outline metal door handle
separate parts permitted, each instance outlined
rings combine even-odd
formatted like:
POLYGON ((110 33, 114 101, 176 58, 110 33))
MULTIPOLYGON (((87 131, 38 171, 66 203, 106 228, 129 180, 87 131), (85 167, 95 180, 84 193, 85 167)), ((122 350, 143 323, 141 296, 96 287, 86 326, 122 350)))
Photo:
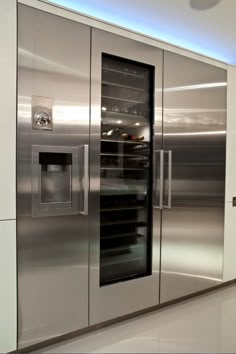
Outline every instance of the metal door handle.
POLYGON ((88 145, 84 145, 84 155, 83 153, 84 161, 84 179, 83 202, 83 211, 80 212, 80 214, 84 215, 88 215, 88 202, 89 184, 89 150, 88 145))
MULTIPOLYGON (((164 174, 164 151, 162 150, 156 150, 155 153, 156 156, 156 153, 160 153, 160 157, 159 170, 160 171, 159 176, 160 181, 159 196, 159 205, 155 205, 154 203, 154 208, 164 209, 163 208, 163 192, 164 174)), ((154 192, 154 196, 155 200, 158 200, 157 185, 157 179, 158 179, 156 171, 156 165, 155 163, 155 168, 154 181, 155 185, 154 192)))
POLYGON ((170 149, 168 152, 167 150, 168 156, 168 197, 167 206, 164 207, 171 209, 172 199, 172 152, 170 149))

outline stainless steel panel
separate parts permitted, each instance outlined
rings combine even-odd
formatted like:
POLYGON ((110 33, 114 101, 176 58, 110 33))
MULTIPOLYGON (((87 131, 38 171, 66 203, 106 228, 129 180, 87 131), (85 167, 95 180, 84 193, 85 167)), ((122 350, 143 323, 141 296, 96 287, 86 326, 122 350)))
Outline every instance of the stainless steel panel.
POLYGON ((102 53, 109 54, 128 59, 155 66, 155 142, 154 150, 161 150, 162 124, 162 51, 150 46, 105 32, 93 29, 92 32, 92 53, 91 78, 92 82, 91 91, 91 103, 90 170, 90 203, 91 207, 89 212, 91 221, 89 224, 91 241, 90 250, 90 312, 89 321, 90 325, 114 318, 158 304, 159 300, 159 277, 160 243, 160 209, 155 209, 153 213, 153 239, 152 262, 152 275, 140 278, 100 287, 99 274, 100 234, 99 236, 100 224, 99 216, 100 208, 100 153, 101 119, 101 80, 102 70, 101 65, 102 53))
POLYGON ((165 52, 164 57, 164 90, 163 150, 172 152, 172 182, 168 176, 171 167, 166 156, 164 166, 165 173, 164 194, 164 205, 172 204, 170 209, 164 209, 162 221, 161 280, 161 303, 219 284, 222 280, 223 244, 224 232, 225 154, 226 126, 226 71, 173 53, 165 52))
POLYGON ((17 222, 18 256, 18 332, 19 348, 26 346, 88 326, 88 219, 86 215, 81 215, 78 211, 84 211, 84 175, 83 146, 89 144, 89 91, 90 69, 90 29, 86 26, 19 4, 18 22, 19 58, 18 75, 18 112, 17 135, 17 222), (71 152, 75 146, 78 152, 79 162, 76 168, 74 191, 80 199, 76 214, 72 211, 69 215, 32 217, 32 145, 37 146, 44 150, 49 146, 62 152, 71 152), (53 121, 53 130, 40 130, 32 129, 32 96, 49 97, 53 99, 52 113, 53 121))

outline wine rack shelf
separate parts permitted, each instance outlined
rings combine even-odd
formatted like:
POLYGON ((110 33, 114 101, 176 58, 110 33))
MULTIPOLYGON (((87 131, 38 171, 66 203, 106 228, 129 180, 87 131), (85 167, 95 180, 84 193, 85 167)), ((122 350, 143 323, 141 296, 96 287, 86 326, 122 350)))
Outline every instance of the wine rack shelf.
POLYGON ((106 226, 116 225, 123 224, 136 224, 134 225, 141 227, 141 226, 145 226, 148 225, 144 222, 138 221, 135 219, 134 220, 130 219, 131 220, 118 220, 102 223, 101 222, 101 227, 106 226))
POLYGON ((125 85, 122 85, 117 83, 105 81, 102 82, 103 85, 112 86, 119 87, 127 89, 129 89, 137 91, 146 92, 142 89, 137 87, 125 85))
POLYGON ((144 236, 140 234, 134 233, 135 234, 128 233, 130 234, 125 234, 125 233, 123 234, 117 234, 106 236, 102 236, 101 239, 102 241, 107 240, 115 239, 120 238, 143 238, 144 236))
POLYGON ((119 143, 128 144, 149 144, 149 142, 147 141, 135 141, 127 140, 107 139, 101 139, 101 142, 119 143))
POLYGON ((138 75, 138 74, 126 71, 125 71, 114 69, 107 67, 103 67, 101 68, 105 71, 109 71, 115 73, 122 74, 120 75, 130 76, 142 79, 144 79, 144 75, 138 75))
POLYGON ((119 211, 136 210, 143 210, 144 208, 144 206, 128 206, 114 207, 115 206, 108 208, 101 208, 100 211, 103 212, 112 212, 119 211))
POLYGON ((121 98, 121 97, 106 96, 102 96, 102 98, 106 98, 107 99, 121 101, 130 103, 143 104, 145 103, 142 101, 130 99, 121 98))
POLYGON ((147 156, 138 154, 130 154, 122 153, 124 154, 114 153, 100 153, 100 156, 108 156, 121 157, 125 158, 127 157, 138 158, 143 159, 147 159, 147 156))

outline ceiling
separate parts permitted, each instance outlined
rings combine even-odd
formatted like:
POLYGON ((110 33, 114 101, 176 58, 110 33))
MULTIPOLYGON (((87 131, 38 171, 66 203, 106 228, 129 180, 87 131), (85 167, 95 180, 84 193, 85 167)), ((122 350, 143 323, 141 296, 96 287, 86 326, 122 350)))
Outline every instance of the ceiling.
POLYGON ((151 36, 156 38, 191 50, 231 64, 236 65, 236 0, 192 0, 197 7, 207 3, 217 3, 214 7, 205 10, 193 9, 190 5, 190 0, 50 0, 52 2, 98 18, 151 36))

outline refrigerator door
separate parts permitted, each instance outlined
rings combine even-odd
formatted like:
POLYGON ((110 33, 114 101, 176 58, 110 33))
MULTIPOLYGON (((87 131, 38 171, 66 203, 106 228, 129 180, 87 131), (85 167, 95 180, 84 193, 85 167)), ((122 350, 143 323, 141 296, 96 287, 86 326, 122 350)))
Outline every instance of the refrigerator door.
POLYGON ((91 206, 89 228, 91 244, 90 249, 90 325, 108 320, 158 304, 159 300, 159 264, 160 242, 160 205, 153 196, 154 190, 159 201, 159 181, 153 184, 153 175, 158 180, 160 174, 159 164, 162 130, 162 51, 147 45, 105 32, 93 29, 92 36, 91 95, 90 180, 91 196, 90 202, 91 206), (152 205, 158 205, 154 210, 152 205))
POLYGON ((19 4, 18 13, 18 40, 19 44, 18 61, 18 108, 17 131, 17 233, 18 255, 18 347, 22 348, 88 326, 88 218, 87 214, 88 174, 89 116, 90 48, 90 29, 83 25, 19 4))
POLYGON ((211 287, 222 282, 223 247, 224 233, 225 160, 226 126, 226 85, 227 79, 225 70, 172 53, 164 52, 164 117, 163 121, 164 175, 164 208, 162 222, 161 275, 161 303, 211 287))

